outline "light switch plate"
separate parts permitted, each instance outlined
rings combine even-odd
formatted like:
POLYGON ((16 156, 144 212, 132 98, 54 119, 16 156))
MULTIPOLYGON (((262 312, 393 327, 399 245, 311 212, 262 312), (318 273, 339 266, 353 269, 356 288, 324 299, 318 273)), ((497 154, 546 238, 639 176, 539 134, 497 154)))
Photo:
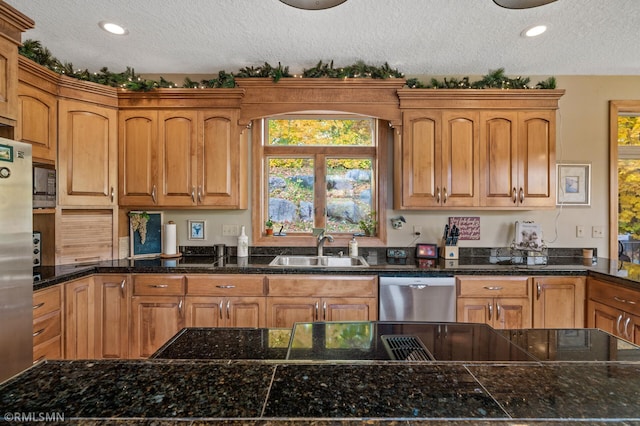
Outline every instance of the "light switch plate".
POLYGON ((239 225, 235 225, 223 224, 222 227, 222 235, 225 236, 238 236, 239 234, 239 225))

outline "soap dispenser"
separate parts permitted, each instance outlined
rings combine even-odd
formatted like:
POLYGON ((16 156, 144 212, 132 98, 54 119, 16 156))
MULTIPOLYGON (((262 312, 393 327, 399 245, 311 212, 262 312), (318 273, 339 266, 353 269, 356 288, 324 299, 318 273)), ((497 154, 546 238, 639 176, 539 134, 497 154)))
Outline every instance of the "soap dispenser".
POLYGON ((358 243, 355 237, 355 235, 353 235, 353 237, 349 242, 348 249, 350 258, 351 257, 358 257, 358 243))
POLYGON ((240 258, 248 257, 248 237, 245 233, 245 226, 242 226, 240 235, 238 236, 237 247, 237 257, 240 258))

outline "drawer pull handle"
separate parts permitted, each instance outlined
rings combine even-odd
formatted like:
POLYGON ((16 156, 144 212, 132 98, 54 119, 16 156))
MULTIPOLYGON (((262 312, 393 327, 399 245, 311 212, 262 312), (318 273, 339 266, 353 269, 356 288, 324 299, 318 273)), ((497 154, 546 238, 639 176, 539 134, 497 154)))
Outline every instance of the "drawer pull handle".
POLYGON ((125 287, 126 279, 123 279, 120 284, 120 289, 121 297, 124 298, 125 296, 125 287))
POLYGON ((540 283, 538 282, 536 283, 537 289, 537 299, 540 299, 542 289, 540 283))
POLYGON ((629 334, 628 327, 630 323, 631 319, 629 316, 624 323, 624 337, 630 340, 631 340, 631 335, 629 334))
POLYGON ((234 288, 237 286, 233 285, 218 285, 216 286, 217 288, 226 289, 234 288))
POLYGON ((496 306, 496 319, 500 319, 501 311, 501 307, 499 303, 497 303, 496 306))
POLYGON ((35 337, 41 334, 45 331, 44 327, 43 329, 41 329, 33 333, 33 337, 35 337))
POLYGON ((617 319, 616 324, 616 331, 619 336, 623 335, 622 334, 622 332, 620 328, 620 324, 622 319, 622 314, 620 314, 617 319))
POLYGON ((226 306, 227 314, 227 318, 229 321, 230 317, 230 301, 228 299, 226 306))
POLYGON ((153 184, 151 195, 153 203, 154 204, 156 204, 156 184, 153 184))
POLYGON ((502 286, 484 286, 483 288, 487 290, 495 291, 500 290, 504 289, 503 288, 502 286))
POLYGON ((488 313, 489 319, 491 322, 492 318, 493 312, 493 307, 492 303, 488 303, 488 313))
POLYGON ((168 284, 150 284, 149 287, 156 288, 167 288, 168 286, 168 284))
POLYGON ((178 312, 180 317, 183 317, 183 299, 181 298, 178 305, 178 312))
POLYGON ((42 356, 35 360, 33 362, 34 365, 39 362, 45 359, 45 355, 42 356))
POLYGON ((632 304, 635 305, 636 303, 635 301, 629 300, 624 299, 617 296, 612 297, 617 301, 620 302, 628 304, 632 304))
POLYGON ((221 300, 219 304, 219 312, 220 318, 222 321, 223 317, 223 300, 221 300))
POLYGON ((45 302, 41 302, 41 303, 36 304, 38 305, 33 305, 33 310, 35 310, 45 305, 45 302))

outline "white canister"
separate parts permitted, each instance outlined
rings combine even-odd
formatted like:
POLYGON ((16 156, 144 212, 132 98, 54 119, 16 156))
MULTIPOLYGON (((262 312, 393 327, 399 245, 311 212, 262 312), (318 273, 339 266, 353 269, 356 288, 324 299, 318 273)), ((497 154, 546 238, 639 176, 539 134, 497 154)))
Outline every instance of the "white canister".
POLYGON ((349 256, 352 257, 357 257, 358 255, 358 243, 354 235, 353 238, 349 241, 348 248, 349 256))
POLYGON ((237 257, 240 258, 248 257, 248 237, 245 233, 245 226, 241 226, 241 233, 238 237, 237 246, 237 257))

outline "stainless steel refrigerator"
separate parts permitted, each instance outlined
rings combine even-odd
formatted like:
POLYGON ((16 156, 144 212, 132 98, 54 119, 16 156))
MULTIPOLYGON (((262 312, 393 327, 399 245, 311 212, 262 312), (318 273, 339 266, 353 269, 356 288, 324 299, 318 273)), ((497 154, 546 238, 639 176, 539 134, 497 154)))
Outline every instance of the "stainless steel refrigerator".
POLYGON ((33 291, 32 190, 32 154, 31 145, 7 139, 0 138, 0 383, 32 365, 33 341, 33 314, 32 295, 33 291))

